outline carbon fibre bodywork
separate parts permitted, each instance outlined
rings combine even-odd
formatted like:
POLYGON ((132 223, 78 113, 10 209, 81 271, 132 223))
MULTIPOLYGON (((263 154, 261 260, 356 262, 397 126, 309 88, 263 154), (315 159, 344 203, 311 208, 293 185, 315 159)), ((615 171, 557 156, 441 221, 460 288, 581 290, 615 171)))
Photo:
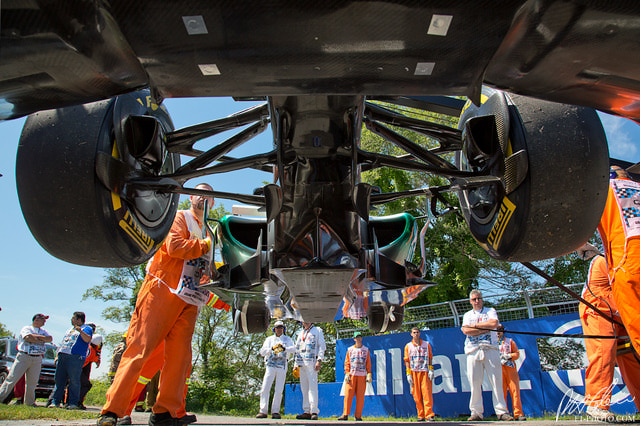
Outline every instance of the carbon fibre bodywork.
POLYGON ((635 119, 640 118, 640 57, 628 54, 637 50, 640 37, 640 4, 634 1, 579 0, 435 1, 339 1, 328 4, 315 2, 166 0, 114 1, 64 0, 47 1, 15 0, 2 2, 0 45, 0 117, 7 119, 40 110, 102 99, 148 86, 157 102, 165 97, 225 96, 248 97, 315 94, 420 95, 464 95, 479 102, 482 83, 517 93, 563 103, 584 105, 635 119))

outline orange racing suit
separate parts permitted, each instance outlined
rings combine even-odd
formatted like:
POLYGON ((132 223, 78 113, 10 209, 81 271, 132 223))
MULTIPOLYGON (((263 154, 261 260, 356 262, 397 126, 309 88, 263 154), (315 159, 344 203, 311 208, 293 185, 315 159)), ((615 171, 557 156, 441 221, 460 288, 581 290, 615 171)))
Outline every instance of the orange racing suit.
POLYGON ((640 210, 640 184, 625 178, 610 179, 608 195, 604 211, 598 228, 604 247, 613 297, 636 352, 640 354, 640 210))
POLYGON ((418 419, 427 419, 435 416, 433 409, 432 382, 429 378, 429 370, 433 370, 432 363, 433 358, 431 346, 428 342, 421 339, 419 345, 414 345, 413 340, 406 344, 404 351, 404 358, 406 369, 406 374, 412 376, 413 381, 413 385, 411 389, 414 400, 416 404, 418 419))
MULTIPOLYGON (((589 364, 585 374, 585 404, 607 410, 609 409, 614 375, 614 368, 617 361, 624 381, 638 409, 640 409, 640 364, 631 353, 616 356, 617 339, 606 339, 586 338, 585 343, 589 364)), ((588 280, 582 293, 582 297, 601 311, 620 321, 608 278, 608 268, 604 257, 599 255, 594 258, 590 264, 588 280)), ((578 306, 584 334, 589 335, 614 336, 627 336, 625 328, 610 322, 592 309, 582 303, 578 306)))
MULTIPOLYGON (((138 396, 151 380, 156 373, 161 370, 163 365, 165 344, 162 342, 151 355, 145 364, 141 371, 133 393, 133 397, 127 410, 126 414, 130 415, 138 400, 137 394, 138 396)), ((188 387, 188 386, 185 382, 184 389, 184 394, 182 406, 177 412, 177 417, 179 418, 186 415, 185 403, 188 387)))
POLYGON ((348 348, 344 365, 345 371, 345 375, 350 377, 349 382, 345 384, 345 393, 343 415, 347 417, 350 413, 354 394, 356 398, 356 406, 354 414, 356 418, 361 418, 364 404, 364 400, 366 388, 366 379, 367 375, 371 374, 371 362, 369 350, 366 346, 357 347, 354 345, 348 348))
MULTIPOLYGON (((168 236, 161 247, 151 260, 148 271, 137 298, 136 306, 128 329, 127 348, 123 354, 113 382, 107 393, 107 400, 101 413, 111 412, 122 418, 126 413, 142 369, 155 350, 164 342, 169 350, 165 351, 161 378, 156 403, 152 409, 154 413, 169 412, 173 418, 178 418, 178 412, 183 408, 184 386, 189 375, 192 361, 191 342, 199 307, 186 302, 171 291, 177 289, 185 260, 196 259, 207 253, 211 247, 206 240, 192 236, 185 214, 192 214, 191 211, 178 211, 168 236)), ((206 282, 209 277, 203 276, 201 282, 206 282)), ((201 221, 193 214, 199 225, 201 221)))
POLYGON ((503 388, 505 399, 505 405, 507 402, 507 397, 510 393, 513 407, 513 415, 515 420, 524 415, 520 395, 519 376, 515 362, 519 357, 519 351, 515 342, 509 338, 503 338, 499 343, 501 355, 508 354, 512 356, 507 360, 501 360, 502 366, 503 388))

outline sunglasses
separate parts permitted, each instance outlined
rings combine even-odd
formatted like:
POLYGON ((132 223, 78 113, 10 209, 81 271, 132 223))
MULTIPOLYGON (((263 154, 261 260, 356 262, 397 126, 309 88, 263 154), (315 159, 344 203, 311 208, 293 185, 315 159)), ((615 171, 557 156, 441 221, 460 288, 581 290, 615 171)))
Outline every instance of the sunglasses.
POLYGON ((484 299, 482 298, 472 298, 469 300, 474 301, 479 301, 484 299))

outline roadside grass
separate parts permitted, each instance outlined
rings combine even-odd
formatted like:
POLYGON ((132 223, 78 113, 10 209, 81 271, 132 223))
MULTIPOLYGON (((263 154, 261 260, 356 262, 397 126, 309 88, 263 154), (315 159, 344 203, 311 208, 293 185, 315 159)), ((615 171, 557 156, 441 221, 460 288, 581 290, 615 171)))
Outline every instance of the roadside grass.
POLYGON ((86 396, 84 401, 84 405, 89 406, 93 406, 102 407, 106 402, 106 393, 111 383, 107 380, 101 380, 93 379, 92 382, 92 387, 86 396))
POLYGON ((68 420, 94 418, 96 417, 96 413, 79 410, 70 410, 58 408, 45 408, 43 404, 37 407, 33 407, 22 405, 10 405, 0 404, 0 420, 19 420, 42 419, 68 420))

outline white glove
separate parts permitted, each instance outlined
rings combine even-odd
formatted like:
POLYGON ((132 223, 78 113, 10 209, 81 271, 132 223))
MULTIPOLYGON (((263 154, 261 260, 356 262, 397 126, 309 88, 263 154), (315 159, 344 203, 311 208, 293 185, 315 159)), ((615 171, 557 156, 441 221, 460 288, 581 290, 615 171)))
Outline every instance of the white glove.
POLYGON ((502 365, 506 365, 509 361, 511 357, 511 355, 509 354, 501 354, 500 357, 500 361, 502 365))
POLYGON ((406 378, 407 376, 407 381, 412 388, 414 385, 413 379, 412 375, 407 375, 406 378))
POLYGON ((344 379, 344 383, 347 384, 351 383, 350 382, 350 375, 348 374, 346 374, 344 379))
POLYGON ((430 369, 428 371, 428 379, 431 381, 433 381, 434 374, 434 370, 430 369))

